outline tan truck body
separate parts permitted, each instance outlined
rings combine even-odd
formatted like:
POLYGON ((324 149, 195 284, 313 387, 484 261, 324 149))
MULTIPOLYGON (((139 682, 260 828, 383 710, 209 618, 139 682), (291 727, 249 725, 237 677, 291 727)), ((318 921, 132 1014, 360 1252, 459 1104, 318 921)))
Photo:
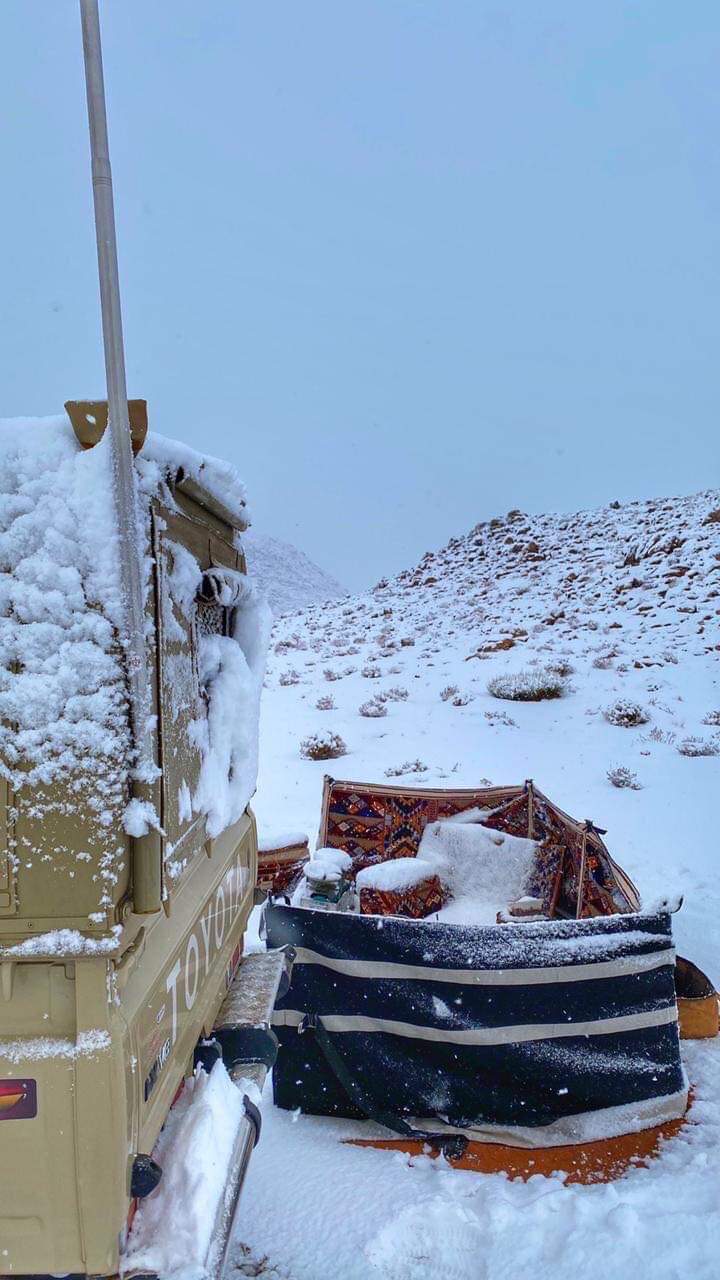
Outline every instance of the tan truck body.
POLYGON ((43 818, 33 816, 32 793, 14 796, 6 783, 0 793, 0 1027, 0 1275, 62 1274, 113 1275, 131 1211, 130 1178, 134 1155, 151 1152, 177 1092, 190 1069, 197 1040, 209 1032, 241 954, 242 936, 252 904, 257 868, 257 829, 250 809, 215 840, 206 838, 204 817, 187 815, 178 798, 182 783, 192 787, 201 763, 188 731, 189 720, 203 712, 197 681, 197 624, 175 611, 169 627, 167 611, 174 608, 164 582, 176 544, 189 549, 203 570, 220 566, 245 572, 235 534, 240 523, 211 496, 179 473, 170 487, 175 509, 154 499, 151 518, 154 564, 148 607, 154 623, 155 644, 148 648, 148 675, 157 721, 155 748, 163 773, 149 789, 163 829, 133 840, 119 821, 127 797, 122 780, 98 797, 92 777, 68 778, 45 799, 43 818), (98 885, 111 860, 110 905, 97 920, 98 885), (153 886, 161 889, 162 907, 140 915, 136 905, 152 902, 153 886), (196 681, 191 701, 176 697, 178 688, 196 681))

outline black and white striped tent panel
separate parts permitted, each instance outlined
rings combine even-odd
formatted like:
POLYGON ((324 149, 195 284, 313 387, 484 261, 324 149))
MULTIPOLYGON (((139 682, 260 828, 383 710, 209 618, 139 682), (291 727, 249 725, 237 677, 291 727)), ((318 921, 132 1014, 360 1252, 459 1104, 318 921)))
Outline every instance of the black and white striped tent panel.
POLYGON ((668 914, 480 927, 306 910, 271 904, 265 913, 269 946, 290 944, 297 950, 291 985, 273 1016, 281 1048, 275 1072, 276 1103, 318 1114, 369 1116, 399 1129, 411 1120, 429 1131, 433 1124, 448 1132, 534 1131, 537 1141, 568 1141, 567 1130, 611 1137, 619 1122, 640 1128, 683 1113, 686 1102, 686 1082, 680 1059, 674 981, 674 954, 668 914))

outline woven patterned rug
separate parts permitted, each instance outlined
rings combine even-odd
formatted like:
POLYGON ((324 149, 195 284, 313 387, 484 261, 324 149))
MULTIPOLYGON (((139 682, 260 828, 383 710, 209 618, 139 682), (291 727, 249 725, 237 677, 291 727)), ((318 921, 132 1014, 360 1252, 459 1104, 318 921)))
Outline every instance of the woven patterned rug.
POLYGON ((547 916, 585 917, 638 911, 639 897, 636 887, 618 864, 614 862, 601 837, 601 832, 590 822, 578 822, 558 808, 530 782, 517 786, 470 789, 418 789, 336 780, 326 776, 323 794, 320 845, 344 849, 353 857, 353 872, 388 859, 416 856, 426 824, 476 808, 486 810, 482 818, 484 825, 539 842, 537 859, 527 892, 541 899, 547 916))

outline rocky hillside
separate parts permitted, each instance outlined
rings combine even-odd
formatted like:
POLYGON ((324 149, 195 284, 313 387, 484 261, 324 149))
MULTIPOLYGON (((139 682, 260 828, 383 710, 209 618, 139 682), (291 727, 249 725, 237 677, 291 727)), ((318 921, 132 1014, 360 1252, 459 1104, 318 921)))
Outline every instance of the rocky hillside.
MULTIPOLYGON (((512 784, 530 776, 567 811, 610 827, 609 847, 625 864, 647 899, 672 892, 687 894, 678 930, 698 923, 716 889, 701 867, 715 821, 715 795, 720 784, 720 613, 720 492, 709 492, 685 498, 641 502, 570 515, 526 516, 517 511, 490 521, 424 557, 418 566, 366 593, 285 616, 276 625, 267 676, 261 726, 262 760, 257 806, 262 826, 304 826, 313 836, 318 824, 322 775, 382 781, 394 776, 404 785, 473 785, 481 780, 512 784), (305 739, 317 735, 338 735, 340 756, 325 763, 301 757, 305 739), (519 690, 538 700, 514 700, 519 690)), ((708 963, 720 969, 720 946, 709 948, 708 963)))
POLYGON ((271 606, 276 617, 305 608, 313 604, 345 596, 347 592, 338 581, 319 567, 295 546, 265 534, 249 530, 244 536, 249 572, 267 593, 271 606))
POLYGON ((526 516, 518 510, 480 525, 437 552, 428 552, 416 568, 401 574, 395 581, 380 583, 372 595, 377 604, 393 600, 386 631, 392 634, 402 622, 421 618, 433 635, 462 632, 478 641, 478 657, 529 643, 576 644, 584 635, 588 645, 604 650, 620 646, 637 662, 656 663, 677 658, 678 647, 702 654, 720 647, 720 490, 684 498, 648 501, 569 515, 526 516))

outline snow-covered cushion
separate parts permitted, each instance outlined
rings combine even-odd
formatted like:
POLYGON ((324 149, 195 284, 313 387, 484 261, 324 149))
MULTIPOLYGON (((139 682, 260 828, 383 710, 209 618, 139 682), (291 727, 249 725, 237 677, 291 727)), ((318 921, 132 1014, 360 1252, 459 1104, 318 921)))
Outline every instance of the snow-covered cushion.
POLYGON ((480 823, 450 821, 433 822, 426 826, 420 843, 419 857, 449 888, 450 900, 439 918, 449 921, 469 924, 496 923, 498 912, 506 910, 509 903, 524 896, 535 865, 538 847, 537 842, 488 828, 480 823))

